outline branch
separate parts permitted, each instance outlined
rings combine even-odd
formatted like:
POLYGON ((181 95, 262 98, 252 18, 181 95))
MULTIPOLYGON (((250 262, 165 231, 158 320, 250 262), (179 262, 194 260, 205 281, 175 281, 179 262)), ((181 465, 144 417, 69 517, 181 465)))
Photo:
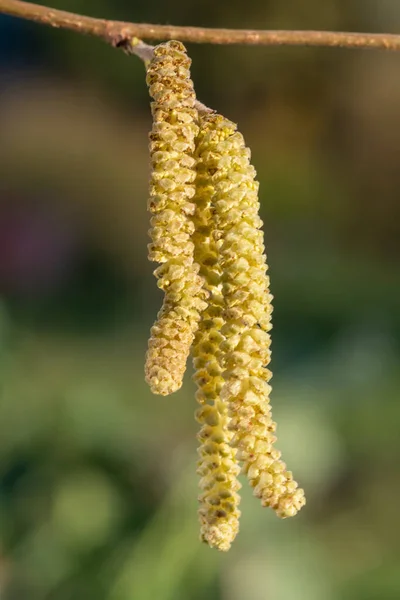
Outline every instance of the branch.
POLYGON ((151 40, 163 40, 178 39, 184 42, 220 44, 236 44, 278 46, 317 46, 351 48, 370 48, 400 51, 400 35, 317 31, 243 30, 190 27, 164 25, 140 24, 94 18, 67 12, 17 0, 0 0, 0 13, 6 14, 58 28, 66 29, 98 37, 115 46, 128 42, 134 38, 139 38, 151 40))

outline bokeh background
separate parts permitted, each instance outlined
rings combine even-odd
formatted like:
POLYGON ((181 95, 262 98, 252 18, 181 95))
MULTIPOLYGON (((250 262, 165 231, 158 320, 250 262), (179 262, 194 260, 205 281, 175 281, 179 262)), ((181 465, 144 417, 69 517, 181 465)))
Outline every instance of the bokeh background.
MULTIPOLYGON (((189 371, 182 390, 170 399, 151 396, 143 380, 143 366, 147 335, 161 300, 147 258, 147 135, 151 122, 142 63, 95 40, 0 15, 0 599, 8 600, 396 600, 400 597, 399 497, 400 493, 400 271, 400 54, 324 49, 188 46, 193 62, 192 72, 199 98, 238 123, 252 151, 260 182, 274 304, 272 400, 282 451, 308 496, 307 506, 294 520, 281 521, 260 506, 243 480, 241 532, 229 554, 219 554, 198 542, 194 384, 189 371)), ((234 27, 297 28, 394 32, 400 31, 400 6, 398 0, 278 0, 162 1, 133 3, 122 0, 51 0, 54 7, 108 18, 148 22, 234 27)))

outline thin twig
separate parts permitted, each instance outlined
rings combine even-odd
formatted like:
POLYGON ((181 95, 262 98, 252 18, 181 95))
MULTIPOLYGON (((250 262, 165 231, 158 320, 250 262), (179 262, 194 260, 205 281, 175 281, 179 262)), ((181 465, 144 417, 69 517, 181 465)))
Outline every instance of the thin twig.
POLYGON ((54 27, 66 29, 102 38, 107 42, 116 45, 118 41, 127 40, 138 38, 150 40, 163 40, 178 39, 184 42, 220 44, 236 44, 278 46, 317 46, 351 48, 371 48, 391 50, 400 50, 400 35, 386 34, 356 33, 321 31, 246 30, 220 29, 132 23, 93 18, 16 0, 0 0, 0 13, 11 15, 54 27))
MULTIPOLYGON (((137 38, 135 38, 128 40, 125 38, 120 39, 116 38, 113 41, 113 46, 119 47, 123 49, 125 53, 129 54, 133 54, 137 56, 142 59, 146 66, 153 56, 154 47, 145 43, 137 38)), ((195 105, 199 113, 202 114, 216 112, 207 106, 196 99, 195 101, 195 105)))

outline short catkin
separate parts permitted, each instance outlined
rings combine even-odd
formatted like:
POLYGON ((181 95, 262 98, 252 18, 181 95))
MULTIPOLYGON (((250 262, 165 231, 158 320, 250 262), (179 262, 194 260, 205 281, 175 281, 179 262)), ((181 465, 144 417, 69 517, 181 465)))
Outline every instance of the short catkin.
POLYGON ((214 239, 218 245, 219 263, 222 270, 222 291, 224 299, 223 324, 220 332, 223 339, 219 346, 224 356, 223 386, 220 392, 221 401, 227 405, 230 419, 229 428, 234 434, 230 444, 237 449, 237 459, 241 462, 256 496, 261 499, 262 505, 272 507, 278 516, 283 518, 295 515, 305 503, 304 492, 299 488, 281 458, 281 453, 274 448, 276 425, 273 421, 269 402, 271 373, 266 367, 270 361, 271 297, 263 241, 262 222, 259 216, 258 184, 255 180, 255 171, 250 162, 250 152, 235 124, 219 115, 203 115, 200 122, 201 132, 197 149, 197 155, 207 173, 215 228, 214 239))
MULTIPOLYGON (((218 257, 218 243, 213 234, 214 230, 211 206, 213 188, 210 184, 207 170, 200 159, 197 163, 195 229, 193 240, 195 247, 195 259, 200 265, 200 272, 204 280, 204 285, 209 295, 207 307, 203 313, 195 339, 192 352, 195 372, 193 378, 198 387, 196 398, 200 405, 195 417, 201 426, 198 438, 200 443, 198 467, 197 471, 200 476, 199 515, 201 530, 201 539, 212 547, 226 552, 238 533, 240 512, 238 508, 241 499, 237 493, 241 486, 237 478, 240 470, 236 460, 236 449, 229 445, 234 434, 228 429, 229 420, 226 404, 220 400, 220 393, 224 384, 221 346, 224 340, 221 330, 224 324, 223 312, 224 304, 222 293, 222 273, 218 257)), ((202 130, 197 143, 201 149, 202 130)))
POLYGON ((158 280, 158 285, 165 293, 163 305, 152 328, 146 357, 145 378, 154 394, 168 395, 181 387, 187 359, 202 310, 206 307, 199 269, 193 258, 194 247, 191 237, 194 230, 193 217, 195 209, 193 199, 195 192, 195 139, 198 133, 198 113, 195 107, 195 94, 189 71, 190 60, 182 43, 175 41, 171 41, 155 46, 154 55, 148 66, 147 79, 150 94, 153 99, 152 106, 153 123, 149 144, 151 165, 149 210, 152 214, 150 236, 152 241, 149 245, 149 259, 161 264, 154 272, 158 280))

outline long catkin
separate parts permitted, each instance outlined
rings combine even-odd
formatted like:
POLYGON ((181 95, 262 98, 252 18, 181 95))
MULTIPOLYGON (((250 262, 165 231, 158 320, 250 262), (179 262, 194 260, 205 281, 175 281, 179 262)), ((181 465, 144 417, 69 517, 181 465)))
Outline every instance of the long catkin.
POLYGON ((150 137, 150 152, 151 166, 149 210, 152 214, 150 235, 153 242, 149 246, 149 259, 161 264, 154 272, 158 280, 158 285, 165 293, 163 305, 152 328, 146 357, 145 378, 154 394, 168 395, 181 387, 187 359, 199 321, 201 312, 205 307, 202 280, 198 273, 199 269, 193 258, 194 247, 191 237, 194 231, 193 217, 195 209, 193 198, 195 191, 194 183, 196 175, 194 154, 196 137, 198 133, 198 114, 195 108, 195 95, 189 69, 191 62, 182 43, 175 41, 170 41, 156 47, 147 71, 147 81, 152 101, 153 128, 150 137))
MULTIPOLYGON (((240 501, 238 491, 241 486, 237 478, 240 470, 236 460, 236 449, 229 445, 234 434, 228 429, 229 421, 227 406, 220 398, 220 393, 224 384, 221 346, 225 339, 221 332, 225 322, 223 317, 224 305, 222 293, 222 271, 219 262, 219 242, 215 240, 211 203, 213 196, 213 189, 210 185, 208 172, 200 157, 197 163, 195 229, 193 237, 195 248, 195 260, 201 265, 200 270, 208 296, 207 307, 203 313, 193 347, 193 363, 195 371, 193 378, 198 387, 196 398, 200 405, 195 417, 201 426, 198 437, 200 443, 198 467, 197 471, 200 476, 199 515, 201 529, 200 534, 202 540, 211 546, 223 551, 228 551, 238 532, 240 512, 238 508, 240 501)), ((196 143, 201 148, 202 130, 196 143)))
POLYGON ((256 496, 261 499, 262 505, 272 507, 278 516, 283 518, 295 515, 305 503, 304 492, 297 485, 281 458, 281 453, 274 448, 276 425, 273 421, 269 402, 271 373, 267 367, 270 361, 270 337, 272 305, 262 231, 262 222, 259 216, 258 184, 255 180, 255 171, 250 162, 250 151, 246 147, 242 136, 236 129, 236 125, 219 115, 207 115, 201 118, 201 133, 197 150, 198 159, 207 171, 215 229, 214 238, 218 246, 219 261, 222 272, 222 291, 224 299, 223 324, 220 331, 223 338, 219 346, 224 356, 223 384, 220 394, 221 401, 227 405, 230 419, 229 428, 233 434, 231 444, 237 451, 237 459, 241 462, 256 496))

